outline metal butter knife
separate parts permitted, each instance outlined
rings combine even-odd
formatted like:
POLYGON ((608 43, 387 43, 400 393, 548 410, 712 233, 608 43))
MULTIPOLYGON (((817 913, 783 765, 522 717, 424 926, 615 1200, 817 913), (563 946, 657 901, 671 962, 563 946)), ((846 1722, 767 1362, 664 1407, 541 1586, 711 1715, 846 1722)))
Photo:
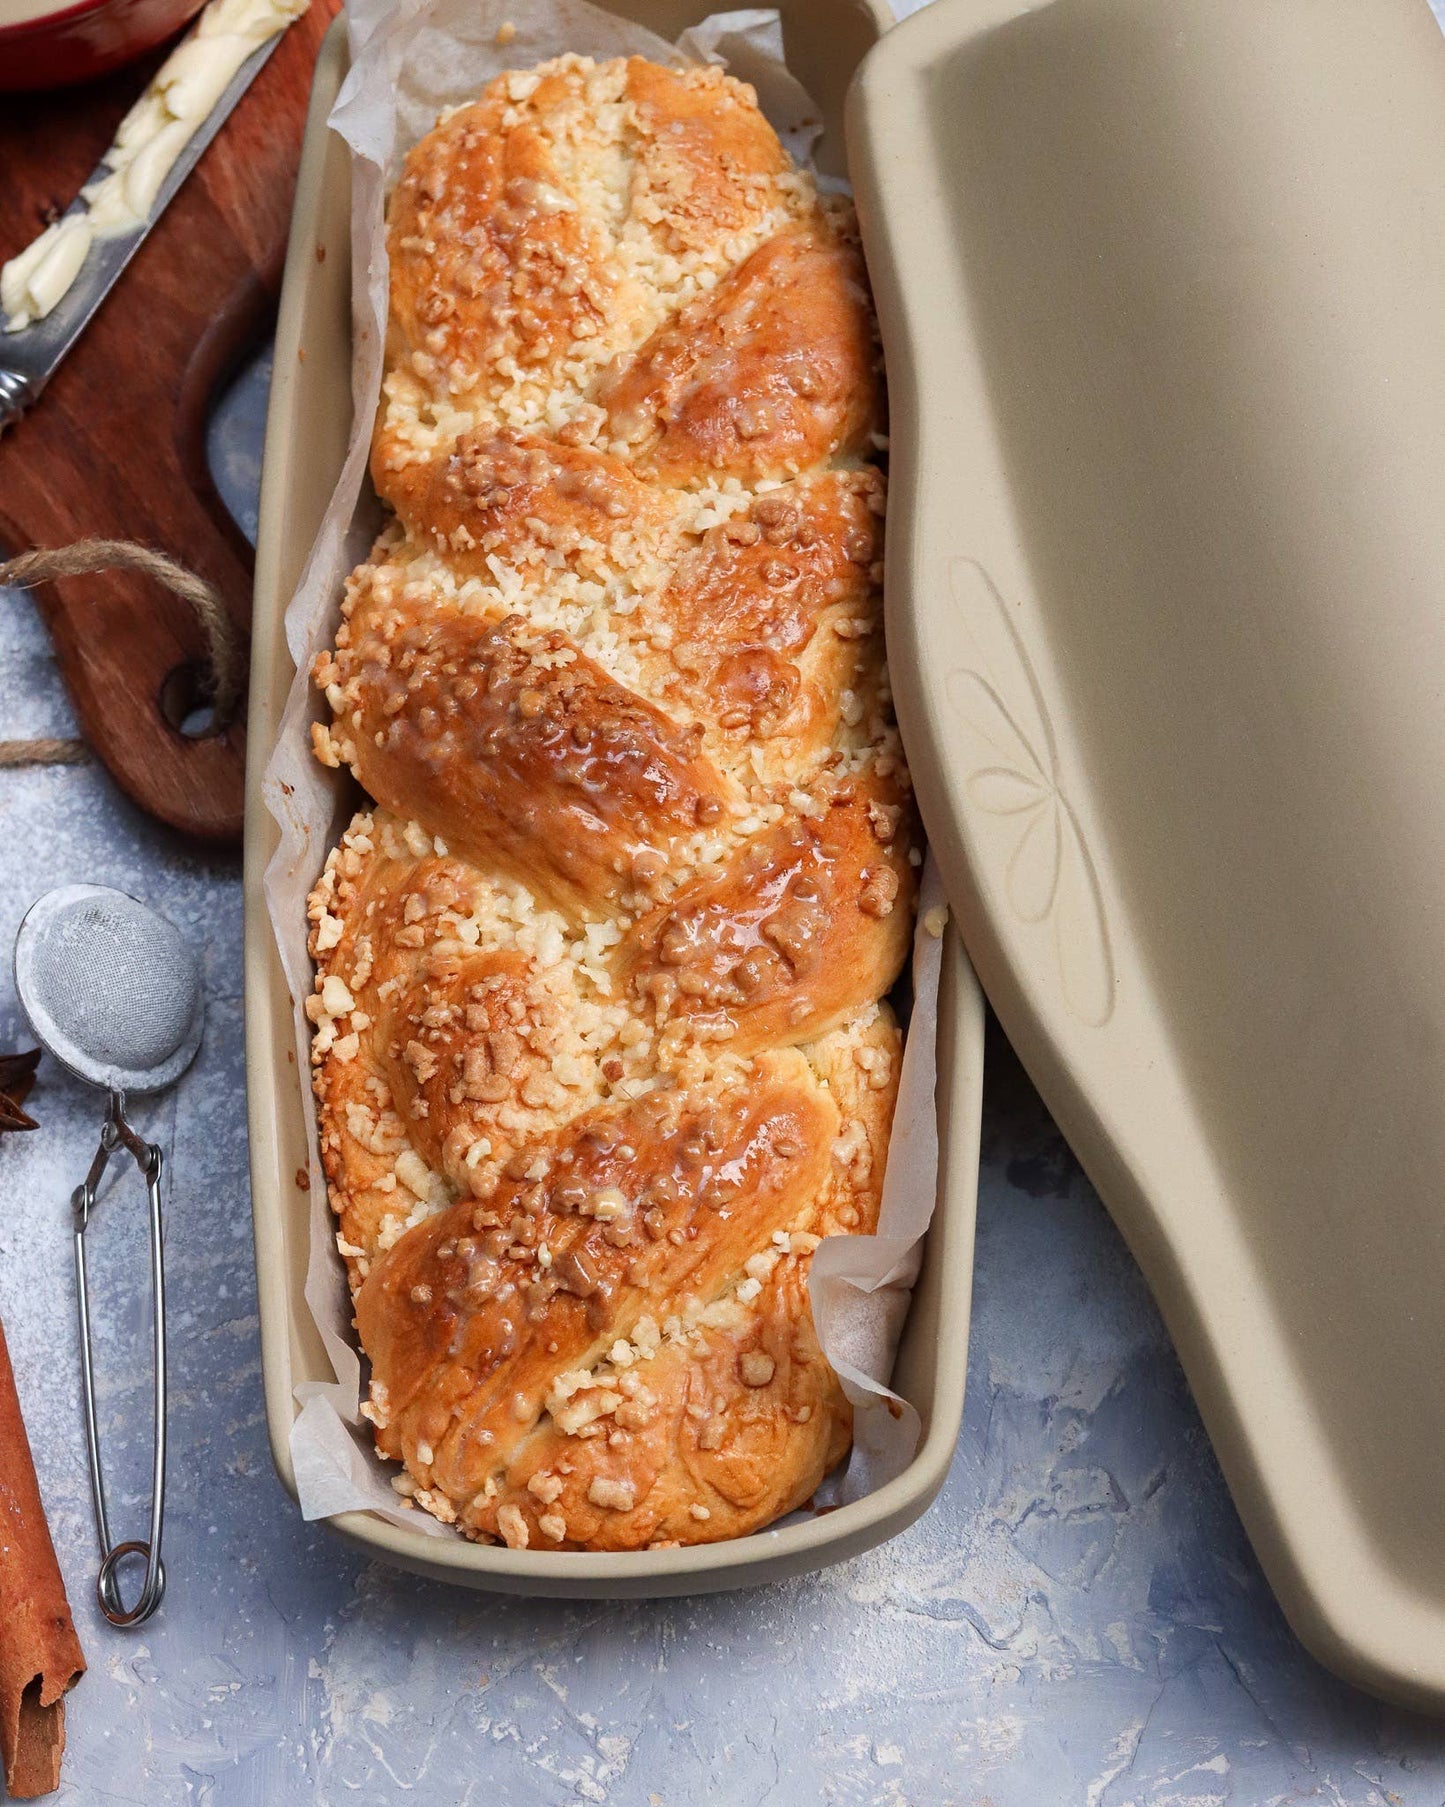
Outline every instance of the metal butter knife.
MULTIPOLYGON (((74 282, 49 314, 12 334, 0 334, 0 433, 31 407, 152 228, 284 35, 278 31, 250 54, 206 118, 200 122, 168 172, 146 219, 131 230, 95 239, 74 282)), ((101 162, 86 183, 87 188, 110 174, 109 166, 101 162)), ((79 195, 66 216, 84 212, 87 204, 79 195)))

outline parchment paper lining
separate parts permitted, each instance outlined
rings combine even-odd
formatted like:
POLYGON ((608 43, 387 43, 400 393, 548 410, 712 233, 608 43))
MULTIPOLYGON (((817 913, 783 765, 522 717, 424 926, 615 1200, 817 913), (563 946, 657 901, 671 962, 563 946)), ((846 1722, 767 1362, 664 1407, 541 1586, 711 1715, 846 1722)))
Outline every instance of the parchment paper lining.
MULTIPOLYGON (((354 61, 329 121, 352 149, 353 434, 344 466, 286 619, 286 637, 297 671, 262 790, 282 836, 265 878, 266 901, 295 1010, 297 1056, 311 1145, 310 1254, 305 1295, 337 1378, 300 1384, 291 1449, 302 1510, 308 1519, 365 1508, 426 1535, 456 1536, 427 1514, 402 1504, 359 1416, 361 1366, 350 1326, 350 1304, 318 1154, 304 1002, 313 988, 304 901, 360 795, 349 779, 323 769, 310 754, 309 726, 323 714, 307 675, 315 653, 332 642, 344 577, 366 555, 381 517, 365 476, 372 424, 379 394, 387 299, 383 201, 406 150, 431 127, 440 109, 469 100, 494 76, 571 50, 599 58, 638 53, 664 63, 722 62, 757 89, 763 109, 798 162, 808 164, 821 128, 817 109, 784 65, 778 15, 760 10, 715 14, 673 45, 582 0, 531 0, 511 18, 507 0, 350 1, 348 19, 354 61), (516 28, 504 45, 497 40, 504 22, 516 28)), ((855 1444, 849 1461, 818 1496, 824 1504, 860 1498, 898 1474, 913 1456, 920 1430, 916 1412, 886 1387, 936 1193, 938 1153, 935 1101, 937 997, 942 941, 922 925, 939 926, 943 892, 930 862, 925 869, 914 959, 914 1000, 877 1236, 829 1238, 814 1254, 810 1292, 820 1339, 855 1408, 855 1444)))

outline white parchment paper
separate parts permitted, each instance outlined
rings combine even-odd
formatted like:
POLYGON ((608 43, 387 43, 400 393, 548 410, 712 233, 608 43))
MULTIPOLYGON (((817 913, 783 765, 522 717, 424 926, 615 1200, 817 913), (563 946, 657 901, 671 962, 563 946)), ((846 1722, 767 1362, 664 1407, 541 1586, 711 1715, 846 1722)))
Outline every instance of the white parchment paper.
MULTIPOLYGON (((383 202, 406 151, 432 126, 440 109, 470 100, 495 75, 571 51, 600 58, 639 53, 660 62, 719 61, 756 87, 763 109, 797 160, 807 164, 821 127, 817 109, 785 67, 777 13, 752 11, 716 14, 672 44, 581 0, 350 0, 347 14, 354 61, 329 121, 352 151, 353 432, 345 464, 285 621, 286 637, 298 671, 264 781, 264 796, 281 829, 281 842, 264 878, 267 903, 291 995, 311 1148, 311 1235, 306 1300, 326 1347, 336 1379, 299 1385, 291 1449, 303 1512, 309 1519, 364 1508, 429 1535, 457 1534, 400 1500, 359 1416, 361 1366, 350 1325, 351 1307, 317 1151, 304 1002, 313 988, 304 902, 357 799, 349 778, 321 767, 310 755, 309 725, 323 714, 307 675, 313 659, 334 635, 345 575, 368 551, 381 517, 365 478, 371 430, 379 395, 387 300, 383 202)), ((938 1151, 934 1093, 942 891, 930 862, 925 870, 914 962, 914 1000, 877 1235, 828 1238, 815 1253, 810 1291, 820 1339, 855 1408, 855 1445, 846 1469, 827 1484, 829 1504, 860 1497, 899 1473, 917 1448, 918 1415, 885 1386, 936 1194, 938 1151)))

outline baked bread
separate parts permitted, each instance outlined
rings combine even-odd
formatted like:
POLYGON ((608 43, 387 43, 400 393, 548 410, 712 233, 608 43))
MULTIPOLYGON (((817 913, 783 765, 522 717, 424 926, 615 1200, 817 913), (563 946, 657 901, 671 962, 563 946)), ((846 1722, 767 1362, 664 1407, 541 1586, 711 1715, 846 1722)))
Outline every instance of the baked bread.
POLYGON ((542 1549, 629 1549, 736 1537, 802 1504, 849 1446, 850 1408, 813 1332, 806 1277, 819 1238, 875 1227, 899 1062, 900 1032, 885 1001, 909 946, 919 837, 887 692, 880 614, 883 397, 876 334, 851 211, 793 167, 747 87, 715 70, 568 57, 496 81, 414 147, 390 203, 391 325, 371 469, 391 520, 348 584, 336 644, 314 671, 333 718, 314 732, 319 758, 351 769, 371 800, 332 853, 312 898, 314 1077, 324 1161, 372 1379, 366 1412, 401 1493, 471 1536, 542 1549))

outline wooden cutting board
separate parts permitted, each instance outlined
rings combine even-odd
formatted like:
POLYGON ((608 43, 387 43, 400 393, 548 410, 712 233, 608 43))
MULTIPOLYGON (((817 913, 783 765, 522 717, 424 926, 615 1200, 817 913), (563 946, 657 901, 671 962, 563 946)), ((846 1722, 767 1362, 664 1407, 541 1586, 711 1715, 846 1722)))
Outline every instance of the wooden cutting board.
MULTIPOLYGON (((215 583, 244 634, 251 612, 252 551, 215 492, 205 456, 205 425, 212 396, 269 327, 277 295, 314 58, 340 0, 315 0, 309 13, 290 28, 29 415, 0 437, 0 541, 10 553, 98 536, 134 540, 164 551, 215 583)), ((42 585, 35 593, 87 741, 135 803, 185 833, 221 844, 240 839, 246 738, 242 719, 218 737, 188 738, 177 725, 199 698, 205 645, 188 605, 145 577, 107 573, 42 585)), ((14 253, 74 197, 111 140, 115 126, 162 58, 160 54, 86 87, 45 95, 5 97, 0 119, 0 260, 14 253)))

